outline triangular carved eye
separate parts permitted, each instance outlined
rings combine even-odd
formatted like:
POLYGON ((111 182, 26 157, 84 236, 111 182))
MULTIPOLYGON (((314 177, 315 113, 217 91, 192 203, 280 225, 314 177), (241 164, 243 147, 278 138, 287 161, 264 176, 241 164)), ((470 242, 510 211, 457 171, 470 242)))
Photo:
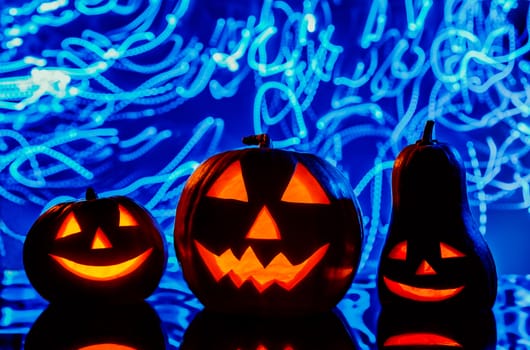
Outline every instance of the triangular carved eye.
POLYGON ((119 227, 123 227, 138 226, 138 224, 133 215, 122 206, 120 205, 118 206, 119 210, 119 227))
POLYGON ((402 241, 394 246, 388 255, 389 259, 401 260, 405 261, 407 256, 407 241, 402 241))
POLYGON ((455 248, 445 243, 441 242, 440 243, 440 250, 441 258, 454 258, 463 257, 466 255, 455 248))
POLYGON ((240 162, 236 161, 229 166, 218 178, 209 189, 206 196, 209 197, 224 199, 230 199, 244 202, 248 202, 248 198, 242 174, 240 162))
POLYGON ((81 233, 81 229, 77 220, 72 212, 68 214, 68 215, 59 229, 57 234, 56 239, 59 239, 67 237, 76 234, 81 233))
POLYGON ((299 163, 298 163, 293 174, 281 199, 282 202, 297 203, 322 204, 329 204, 330 202, 325 192, 319 183, 305 166, 299 163))

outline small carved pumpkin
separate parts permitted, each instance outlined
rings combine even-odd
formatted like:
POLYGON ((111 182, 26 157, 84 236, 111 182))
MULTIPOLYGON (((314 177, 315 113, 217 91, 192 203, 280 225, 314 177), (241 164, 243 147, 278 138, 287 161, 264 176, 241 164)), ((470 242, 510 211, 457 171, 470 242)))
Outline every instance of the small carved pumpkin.
POLYGON ((23 254, 25 271, 32 285, 46 299, 53 302, 66 302, 82 300, 92 300, 118 302, 125 302, 143 300, 155 290, 165 269, 167 254, 165 242, 154 220, 146 210, 127 197, 120 196, 98 199, 92 189, 88 189, 86 200, 59 204, 51 208, 41 215, 28 232, 24 245, 23 254))
POLYGON ((383 305, 428 305, 491 308, 496 296, 497 284, 495 264, 489 249, 473 220, 468 203, 465 176, 458 153, 448 145, 432 140, 433 121, 429 121, 426 126, 422 140, 403 149, 396 159, 392 175, 392 214, 387 237, 381 253, 377 282, 380 301, 383 305))
POLYGON ((341 319, 335 313, 327 312, 320 314, 289 317, 257 317, 249 315, 229 315, 209 312, 204 310, 197 314, 186 330, 180 350, 196 350, 205 349, 228 350, 242 349, 257 350, 311 350, 316 349, 355 350, 356 346, 354 341, 346 329, 341 319))
POLYGON ((45 349, 64 350, 74 349, 79 350, 163 350, 167 348, 166 336, 162 327, 161 321, 155 310, 145 301, 137 303, 116 305, 76 305, 50 304, 32 325, 25 341, 24 349, 29 350, 45 349))
MULTIPOLYGON (((265 141, 260 149, 252 148, 225 152, 211 157, 194 172, 186 184, 177 208, 175 230, 175 247, 185 278, 193 292, 207 308, 227 312, 276 313, 307 312, 327 310, 335 305, 350 286, 358 265, 363 234, 360 212, 348 181, 332 165, 313 155, 268 148, 265 141)), ((266 136, 260 135, 261 140, 268 140, 266 136)))
POLYGON ((378 318, 377 335, 377 341, 378 349, 384 350, 401 349, 459 349, 492 350, 496 349, 496 330, 495 319, 491 310, 472 311, 466 310, 439 310, 435 312, 429 309, 425 310, 384 309, 378 318))

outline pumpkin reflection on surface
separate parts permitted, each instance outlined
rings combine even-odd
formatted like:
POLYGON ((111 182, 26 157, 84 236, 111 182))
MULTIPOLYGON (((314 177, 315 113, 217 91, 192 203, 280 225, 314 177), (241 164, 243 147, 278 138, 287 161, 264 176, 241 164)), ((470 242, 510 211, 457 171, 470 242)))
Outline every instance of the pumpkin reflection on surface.
POLYGON ((271 313, 301 313, 329 310, 339 301, 350 285, 358 265, 363 234, 360 212, 348 181, 331 165, 314 155, 274 149, 264 147, 224 152, 208 159, 192 174, 185 187, 177 208, 175 228, 175 247, 185 278, 193 292, 208 309, 226 312, 271 313))
POLYGON ((105 343, 103 344, 99 344, 86 346, 79 349, 77 350, 138 350, 135 348, 123 345, 110 343, 105 343))
POLYGON ((315 315, 299 317, 256 317, 244 315, 234 315, 220 314, 203 311, 197 314, 186 330, 180 350, 201 350, 205 349, 228 350, 308 350, 319 349, 352 350, 357 348, 342 320, 335 314, 331 312, 315 315))
POLYGON ((397 157, 392 174, 392 213, 387 236, 382 251, 379 264, 377 284, 380 302, 384 306, 396 306, 421 307, 431 305, 473 308, 491 308, 495 300, 497 289, 497 278, 495 265, 491 253, 472 216, 468 203, 465 176, 458 153, 448 145, 432 139, 432 129, 435 122, 429 121, 426 125, 423 138, 414 144, 404 148, 397 157))
POLYGON ((62 350, 166 350, 166 336, 162 327, 161 321, 154 309, 146 302, 131 304, 79 307, 51 304, 38 318, 32 326, 26 338, 25 345, 25 350, 49 349, 62 350))
POLYGON ((164 271, 167 257, 165 242, 153 219, 145 209, 126 197, 113 197, 98 199, 93 191, 89 188, 86 200, 59 204, 42 214, 29 231, 24 244, 24 266, 28 277, 33 286, 44 298, 54 302, 68 302, 80 300, 117 301, 121 302, 142 300, 151 294, 157 286, 164 271))
POLYGON ((439 311, 434 312, 428 309, 421 311, 417 310, 413 311, 401 309, 384 309, 378 318, 377 343, 379 349, 458 349, 491 350, 496 349, 496 328, 495 319, 491 311, 439 311))

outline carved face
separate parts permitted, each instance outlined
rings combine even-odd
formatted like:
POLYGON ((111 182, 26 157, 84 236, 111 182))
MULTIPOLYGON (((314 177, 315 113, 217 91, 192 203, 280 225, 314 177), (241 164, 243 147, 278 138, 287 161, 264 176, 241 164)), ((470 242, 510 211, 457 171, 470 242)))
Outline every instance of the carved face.
MULTIPOLYGON (((74 237, 84 233, 74 213, 70 212, 66 217, 59 229, 55 238, 56 245, 59 246, 68 239, 70 241, 63 254, 59 252, 55 254, 49 252, 49 256, 53 259, 63 268, 67 271, 81 278, 96 281, 108 281, 118 279, 126 276, 137 270, 149 257, 153 251, 153 247, 146 246, 143 250, 128 258, 121 260, 117 257, 124 256, 113 251, 114 247, 108 236, 99 225, 96 229, 85 258, 85 259, 80 258, 84 250, 79 251, 73 257, 72 251, 75 251, 76 243, 80 245, 85 242, 72 242, 74 237), (75 260, 85 260, 85 263, 75 260), (91 252, 93 256, 89 255, 91 252)), ((118 213, 119 217, 117 226, 114 231, 133 229, 137 229, 139 224, 129 211, 121 205, 118 205, 118 213)))
POLYGON ((317 308, 337 302, 350 284, 357 265, 362 234, 359 216, 353 197, 346 197, 346 182, 330 165, 311 156, 307 159, 286 151, 256 149, 228 152, 208 161, 190 178, 179 203, 175 233, 177 251, 186 279, 192 289, 205 305, 226 309, 225 305, 232 305, 235 309, 272 308, 306 308, 310 298, 317 308), (193 206, 189 201, 189 195, 198 199, 193 206), (330 300, 316 300, 318 294, 330 300), (341 181, 336 185, 332 184, 332 180, 341 181))
POLYGON ((426 255, 416 266, 411 262, 407 263, 408 241, 401 241, 392 248, 387 257, 397 265, 401 263, 403 273, 397 278, 393 278, 383 274, 383 281, 387 288, 393 293, 404 298, 422 302, 439 302, 453 297, 460 293, 465 287, 465 284, 459 284, 458 279, 454 279, 455 274, 450 271, 445 265, 456 267, 463 262, 461 261, 465 254, 448 244, 443 242, 439 242, 439 253, 426 255), (441 285, 448 285, 452 283, 456 285, 448 288, 441 287, 441 285), (439 269, 435 269, 431 264, 435 264, 439 269), (408 278, 401 278, 405 276, 408 278))
POLYGON ((110 350, 131 350, 148 349, 159 350, 166 349, 166 337, 162 328, 160 319, 153 308, 148 304, 144 302, 122 305, 91 305, 87 307, 70 305, 66 307, 52 304, 41 314, 32 326, 25 340, 25 349, 31 350, 42 349, 110 350))
MULTIPOLYGON (((194 243, 204 263, 216 281, 227 275, 238 289, 249 280, 260 294, 271 285, 275 284, 288 291, 295 287, 324 257, 329 247, 329 242, 324 242, 320 245, 304 259, 295 264, 291 263, 288 257, 280 250, 266 266, 260 261, 250 243, 261 244, 273 243, 282 240, 282 234, 275 219, 264 203, 244 237, 244 241, 249 243, 240 258, 237 258, 230 247, 219 255, 213 253, 196 239, 194 243)), ((302 164, 298 163, 292 176, 280 200, 285 203, 302 203, 310 205, 329 205, 330 201, 318 182, 302 164)), ((220 176, 206 194, 209 198, 225 200, 230 200, 248 203, 248 197, 242 174, 240 162, 235 160, 220 176)))
POLYGON ((24 262, 27 274, 35 288, 46 298, 50 300, 62 299, 95 298, 123 300, 132 299, 142 299, 149 295, 156 287, 165 267, 166 255, 164 242, 152 218, 144 209, 125 197, 114 197, 105 199, 95 199, 56 206, 43 214, 31 229, 27 236, 24 249, 24 262))

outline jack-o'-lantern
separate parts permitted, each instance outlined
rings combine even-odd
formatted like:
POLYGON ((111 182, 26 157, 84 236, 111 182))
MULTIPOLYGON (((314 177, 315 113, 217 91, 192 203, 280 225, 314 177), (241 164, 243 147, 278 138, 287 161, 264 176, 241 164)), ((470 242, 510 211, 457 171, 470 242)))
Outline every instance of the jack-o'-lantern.
POLYGON ((435 313, 431 310, 406 310, 384 309, 378 318, 377 335, 377 341, 378 349, 392 350, 397 349, 459 349, 492 350, 496 349, 496 330, 495 319, 491 310, 439 310, 435 313))
POLYGON ((156 288, 165 269, 167 257, 166 244, 153 218, 145 209, 127 197, 121 196, 98 198, 92 189, 87 189, 86 200, 58 204, 43 213, 33 225, 27 235, 24 245, 23 254, 25 271, 32 285, 44 298, 52 302, 70 302, 82 300, 91 300, 115 302, 126 302, 142 300, 151 294, 156 288))
POLYGON ((335 167, 314 155, 269 148, 266 134, 246 139, 258 142, 261 147, 229 151, 213 156, 200 165, 187 181, 177 208, 175 230, 175 248, 186 280, 190 288, 206 308, 223 312, 278 313, 303 313, 328 310, 336 304, 350 286, 358 265, 363 234, 360 212, 352 190, 347 180, 335 167))
POLYGON ((160 319, 155 310, 148 303, 142 302, 129 304, 95 305, 76 305, 50 304, 32 325, 25 341, 25 350, 45 349, 64 350, 142 350, 146 349, 159 350, 166 349, 167 341, 160 319))
POLYGON ((433 121, 429 121, 426 125, 423 138, 414 144, 404 148, 395 161, 392 177, 392 214, 387 237, 381 253, 377 282, 380 301, 384 305, 405 305, 409 306, 422 305, 454 306, 478 308, 491 308, 496 297, 497 283, 496 269, 491 253, 472 216, 468 203, 465 174, 458 153, 448 145, 432 139, 433 121))
POLYGON ((242 349, 249 350, 311 350, 316 349, 355 350, 356 346, 351 336, 346 329, 342 320, 332 312, 326 312, 321 314, 287 317, 257 317, 250 315, 231 315, 209 312, 205 310, 197 314, 188 327, 184 335, 180 350, 198 350, 205 349, 228 350, 242 349))

